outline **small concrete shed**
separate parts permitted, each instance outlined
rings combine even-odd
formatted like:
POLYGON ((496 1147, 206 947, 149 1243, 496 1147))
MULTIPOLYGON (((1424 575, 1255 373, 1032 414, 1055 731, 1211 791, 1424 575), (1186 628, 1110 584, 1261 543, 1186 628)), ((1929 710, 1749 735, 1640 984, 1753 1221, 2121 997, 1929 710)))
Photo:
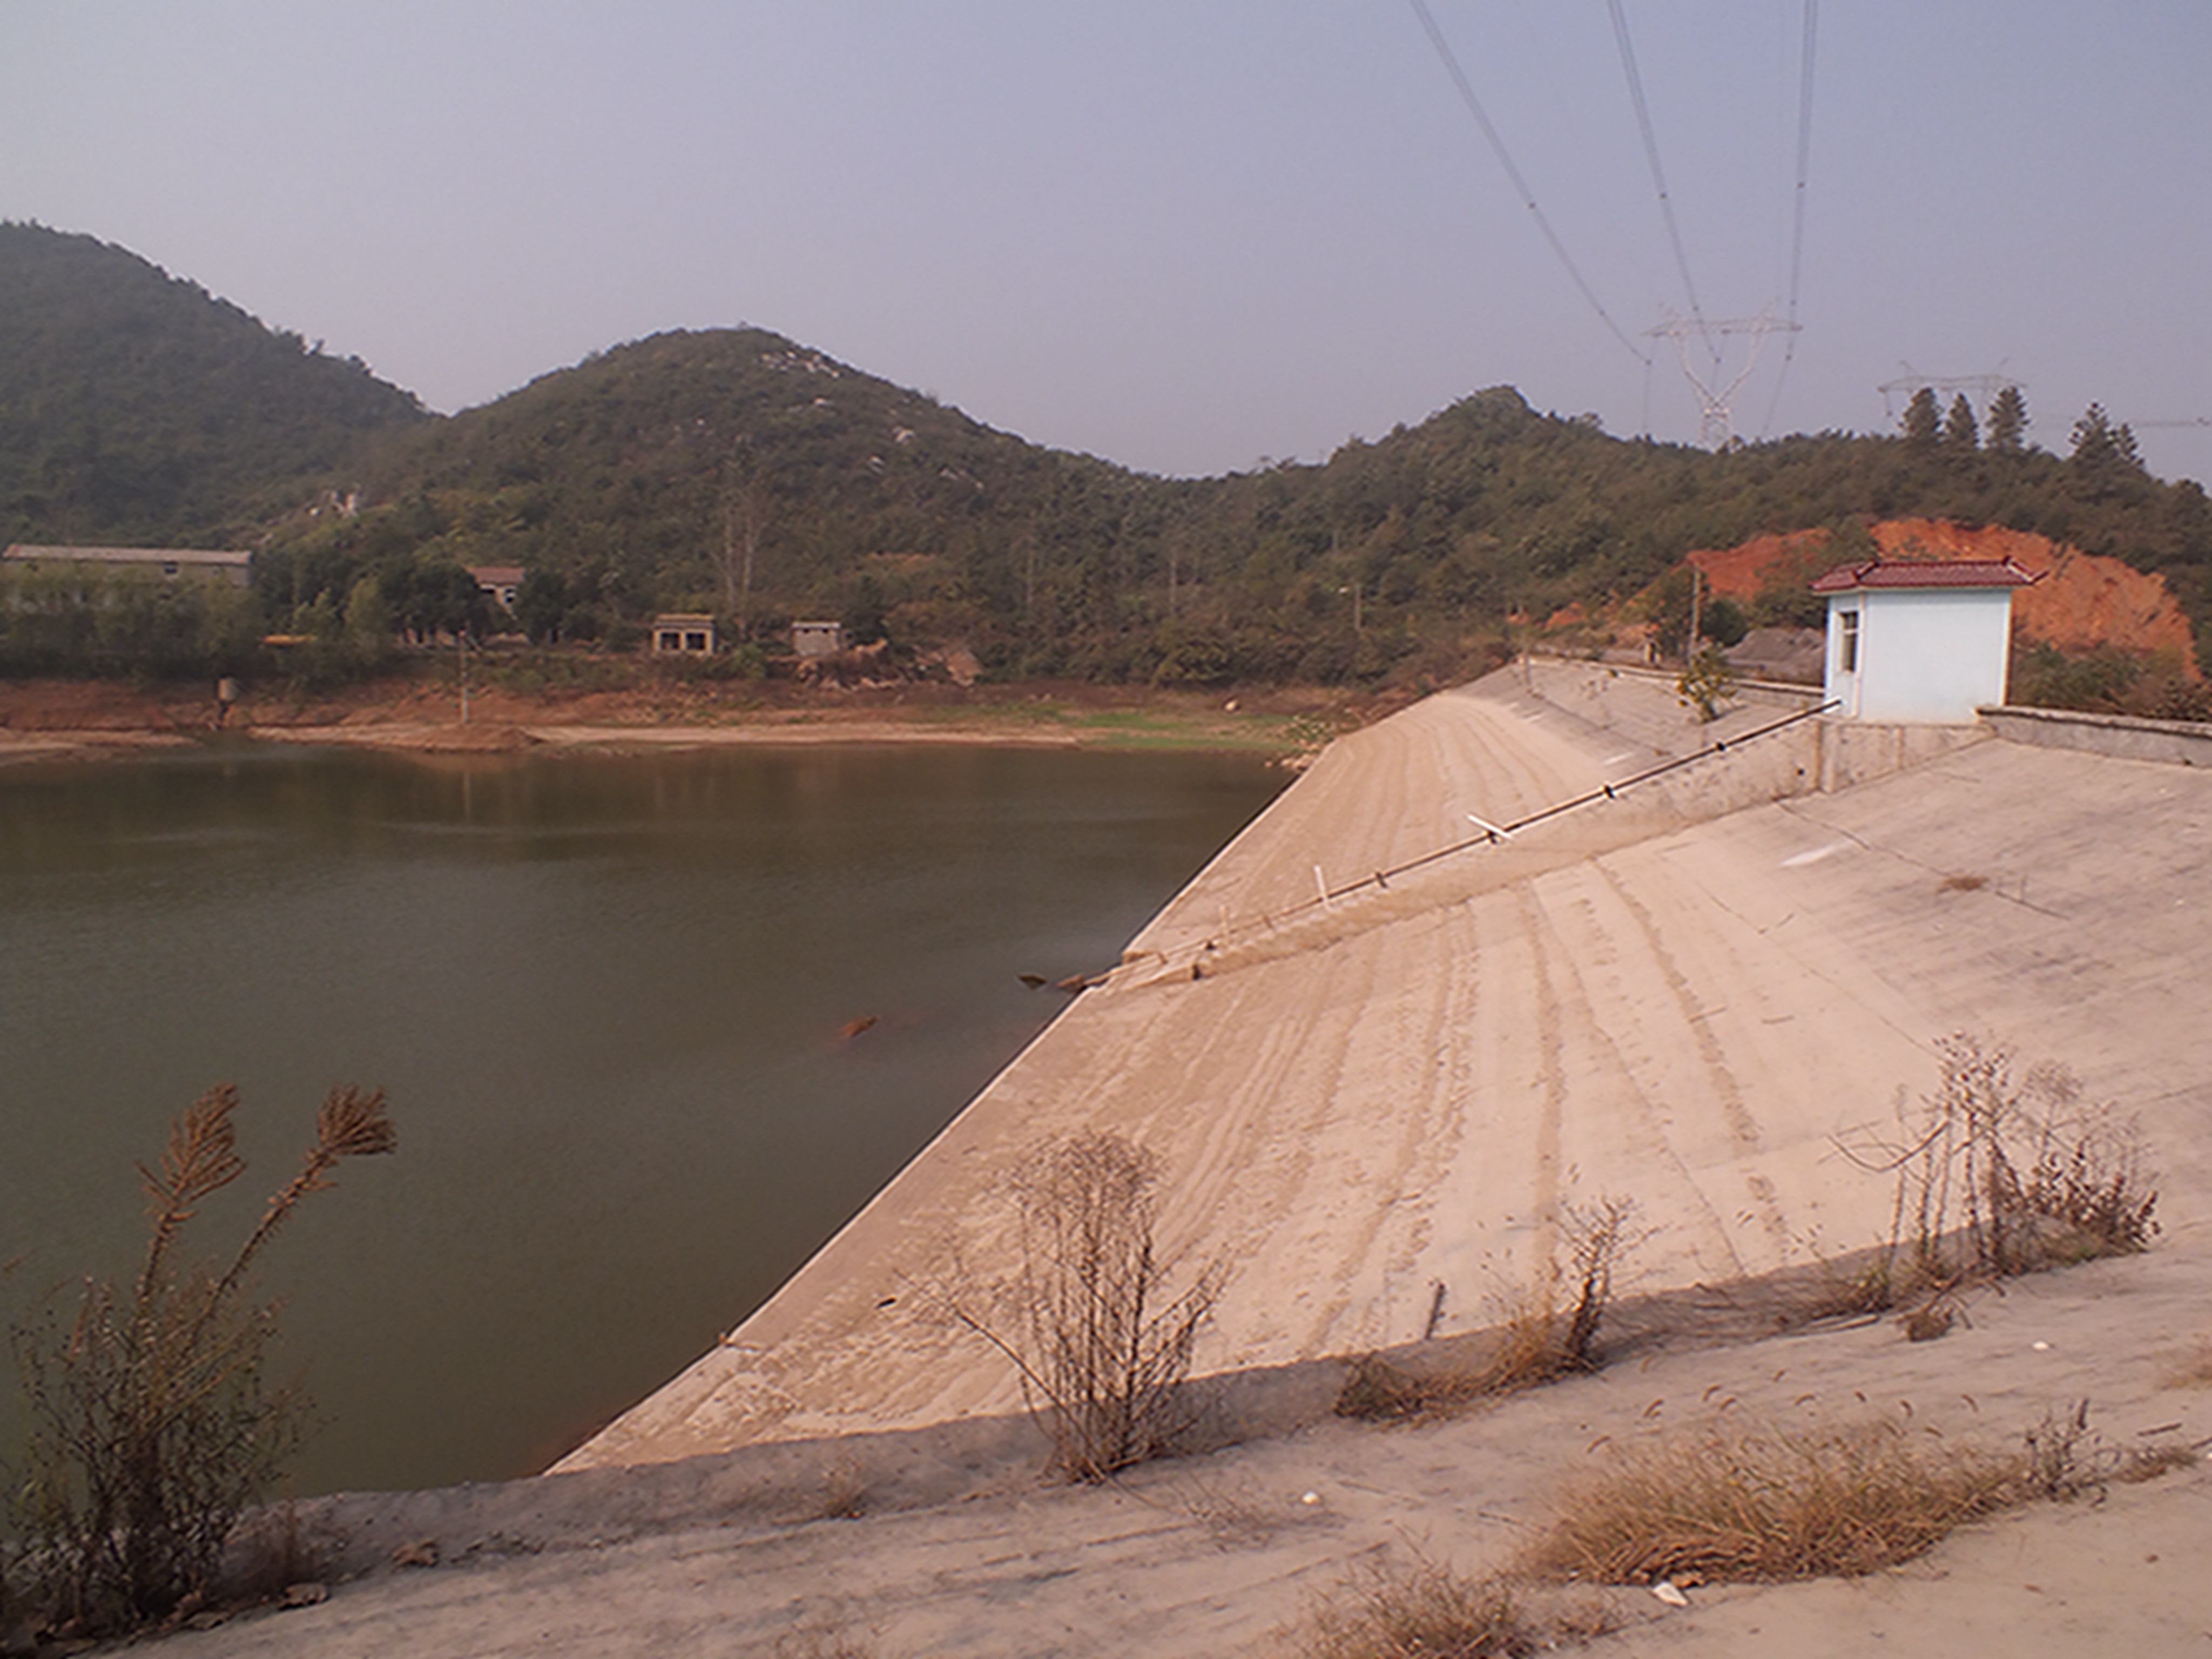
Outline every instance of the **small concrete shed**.
POLYGON ((664 613, 656 617, 651 629, 652 650, 657 654, 707 655, 714 653, 720 647, 715 618, 705 613, 664 613))
POLYGON ((1998 561, 1887 561, 1878 558, 1838 568, 1814 583, 1812 591, 1828 599, 1825 691, 1845 718, 1889 723, 1972 725, 1980 706, 2002 704, 2007 696, 2013 592, 2039 579, 2009 558, 1998 561))
POLYGON ((846 648, 845 631, 842 623, 836 621, 796 621, 792 624, 791 635, 793 651, 800 659, 811 659, 836 654, 846 648))

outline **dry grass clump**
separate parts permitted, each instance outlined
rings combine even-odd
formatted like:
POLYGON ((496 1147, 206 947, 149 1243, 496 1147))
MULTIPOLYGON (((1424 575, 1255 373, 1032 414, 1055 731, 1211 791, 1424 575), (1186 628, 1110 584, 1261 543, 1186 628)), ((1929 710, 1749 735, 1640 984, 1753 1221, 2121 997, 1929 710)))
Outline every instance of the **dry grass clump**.
POLYGON ((2112 1448, 2091 1429, 2087 1401, 2049 1413, 2009 1451, 1942 1437, 1889 1418, 1805 1429, 1715 1425, 1613 1451, 1601 1465, 1568 1482, 1555 1502, 1553 1520, 1522 1563, 1539 1576, 1602 1583, 1773 1582, 1817 1577, 1858 1577, 1916 1559, 1961 1524, 2030 1503, 2099 1497, 2110 1481, 2142 1481, 2194 1462, 2191 1447, 2112 1448))
POLYGON ((1620 1261, 1634 1245, 1632 1201, 1615 1195, 1587 1207, 1568 1206, 1560 1228, 1567 1261, 1553 1260, 1532 1285, 1509 1303, 1495 1333, 1497 1342, 1481 1363, 1470 1369, 1410 1370, 1370 1353, 1357 1358, 1334 1405, 1336 1414, 1366 1421, 1407 1420, 1449 1413, 1493 1398, 1600 1368, 1598 1338, 1620 1261))
POLYGON ((1475 1580, 1418 1556, 1404 1563, 1377 1559, 1364 1565, 1331 1594, 1315 1601, 1302 1625, 1286 1634, 1288 1649, 1304 1659, 1511 1659, 1536 1651, 1540 1639, 1504 1582, 1494 1577, 1475 1580))
POLYGON ((1919 1435, 1887 1419, 1837 1428, 1747 1430, 1719 1426, 1613 1451, 1602 1466, 1571 1482, 1558 1498, 1554 1520, 1527 1558, 1529 1570, 1543 1576, 1608 1583, 1777 1581, 1826 1576, 1858 1577, 1917 1557, 1959 1525, 2020 1501, 2020 1459, 1919 1435))

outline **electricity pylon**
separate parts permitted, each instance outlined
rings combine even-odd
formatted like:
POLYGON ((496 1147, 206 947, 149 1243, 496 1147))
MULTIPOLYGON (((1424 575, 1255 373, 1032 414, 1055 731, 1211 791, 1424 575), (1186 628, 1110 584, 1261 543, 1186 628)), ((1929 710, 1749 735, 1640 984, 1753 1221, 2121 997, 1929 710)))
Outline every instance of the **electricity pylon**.
POLYGON ((1906 371, 1904 376, 1882 384, 1876 388, 1885 398, 1885 419, 1893 419, 1897 416, 1892 399, 1900 394, 1908 398, 1923 389, 1939 394, 1954 394, 1964 392, 1978 392, 1986 399, 2005 390, 2022 390, 2026 385, 2001 373, 1957 377, 1931 377, 1918 374, 1907 362, 1899 365, 1906 371))
POLYGON ((1752 372, 1767 336, 1775 332, 1800 332, 1802 325, 1777 319, 1765 312, 1754 317, 1727 319, 1686 319, 1669 312, 1667 322, 1646 331, 1647 337, 1667 337, 1674 342, 1684 373, 1698 395, 1701 409, 1700 443, 1717 451, 1729 447, 1734 441, 1731 400, 1752 372), (1692 337, 1716 342, 1728 336, 1747 336, 1751 343, 1742 368, 1724 385, 1719 384, 1723 351, 1718 343, 1709 347, 1714 374, 1710 382, 1693 367, 1688 343, 1692 337))

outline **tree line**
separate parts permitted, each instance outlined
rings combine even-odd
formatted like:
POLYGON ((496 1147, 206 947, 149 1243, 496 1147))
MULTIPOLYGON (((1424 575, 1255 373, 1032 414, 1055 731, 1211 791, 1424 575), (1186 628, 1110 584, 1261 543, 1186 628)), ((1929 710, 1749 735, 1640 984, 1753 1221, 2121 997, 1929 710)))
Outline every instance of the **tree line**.
MULTIPOLYGON (((1894 434, 1799 434, 1714 453, 1605 433, 1595 419, 1538 413, 1512 387, 1495 386, 1316 463, 1266 464, 1213 478, 1166 478, 1033 445, 763 329, 673 331, 613 347, 476 410, 429 417, 408 397, 114 248, 32 227, 0 225, 0 532, 10 539, 252 546, 251 617, 224 599, 118 592, 95 615, 64 619, 20 594, 0 607, 0 672, 198 672, 237 660, 253 629, 301 641, 283 659, 333 672, 372 663, 392 641, 514 628, 544 643, 623 648, 659 610, 713 611, 739 645, 772 654, 793 619, 822 617, 908 657, 958 641, 994 676, 1182 684, 1440 682, 1480 671, 1531 628, 1576 606, 1597 616, 1634 604, 1672 629, 1680 596, 1663 580, 1690 550, 1820 527, 1846 556, 1877 519, 1925 515, 2033 532, 2163 574, 2212 645, 2212 513, 2198 484, 2151 477, 2127 428, 2093 404, 2057 453, 2036 446, 2025 398, 2008 388, 1984 410, 1917 393, 1894 434), (526 569, 514 617, 494 617, 465 571, 486 564, 526 569)), ((1805 572, 1795 572, 1739 622, 1818 620, 1805 572)))

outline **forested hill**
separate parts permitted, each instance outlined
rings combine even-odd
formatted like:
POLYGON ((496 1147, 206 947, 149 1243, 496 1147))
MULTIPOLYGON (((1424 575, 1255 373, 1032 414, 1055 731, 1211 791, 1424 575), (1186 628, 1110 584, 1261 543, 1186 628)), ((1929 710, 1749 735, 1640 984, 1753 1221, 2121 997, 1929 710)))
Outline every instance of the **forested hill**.
POLYGON ((332 359, 123 248, 33 224, 0 222, 0 542, 228 542, 291 502, 296 482, 346 460, 364 436, 427 419, 413 396, 376 379, 358 361, 332 359))
MULTIPOLYGON (((1855 550, 1869 519, 1933 516, 2033 531, 2166 574, 2207 639, 2212 511, 2195 483, 2166 484, 2144 471, 2123 428, 2085 418, 2062 459, 2005 431, 1987 444, 1958 426, 1911 436, 1801 435, 1719 453, 1605 434, 1593 422, 1535 413, 1511 387, 1491 387, 1373 442, 1352 441, 1327 460, 1206 480, 1165 480, 1029 444, 772 333, 735 330, 666 334, 617 348, 392 445, 362 471, 370 507, 352 520, 292 526, 267 561, 288 591, 338 601, 362 573, 409 556, 524 565, 542 574, 531 625, 592 636, 660 607, 713 609, 769 641, 793 614, 827 614, 911 646, 965 640, 998 672, 1190 682, 1453 676, 1477 669, 1505 636, 1507 620, 1637 596, 1695 549, 1726 547, 1765 532, 1830 526, 1855 550)), ((1805 607, 1802 592, 1775 594, 1770 620, 1805 607)))
MULTIPOLYGON (((254 548, 262 625, 318 636, 447 628, 477 593, 461 565, 526 567, 521 623, 538 637, 622 641, 659 609, 717 611, 738 636, 771 650, 793 617, 831 616, 904 652, 962 641, 995 674, 1213 684, 1238 680, 1446 680, 1480 670, 1522 620, 1638 599, 1697 548, 1727 548, 1758 533, 1829 527, 1838 555, 1869 550, 1862 526, 1873 519, 1941 518, 2033 532, 2165 575, 2212 660, 2212 509, 2198 485, 2151 477, 2125 431, 2093 409, 2075 422, 2041 410, 2057 454, 2027 441, 2026 411, 1919 409, 1905 434, 1795 436, 1718 453, 1606 434, 1593 422, 1537 413, 1510 387, 1495 386, 1321 462, 1200 480, 1167 480, 1026 442, 781 336, 754 328, 666 333, 616 347, 460 416, 435 418, 356 362, 331 360, 121 249, 32 226, 0 224, 0 540, 216 542, 254 548)), ((1802 584, 1761 598, 1765 621, 1812 611, 1802 584)))
POLYGON ((793 612, 908 606, 902 624, 944 632, 1012 620, 1012 589, 1024 560, 1046 588, 1066 573, 1066 547, 1116 544, 1127 535, 1133 502, 1175 495, 1176 488, 1095 459, 1040 448, 764 330, 666 333, 617 347, 376 451, 360 470, 368 507, 349 520, 291 527, 272 557, 296 550, 310 595, 398 556, 521 566, 561 580, 561 626, 593 636, 659 607, 714 609, 773 629, 793 612), (941 599, 952 609, 924 616, 915 605, 941 599))

